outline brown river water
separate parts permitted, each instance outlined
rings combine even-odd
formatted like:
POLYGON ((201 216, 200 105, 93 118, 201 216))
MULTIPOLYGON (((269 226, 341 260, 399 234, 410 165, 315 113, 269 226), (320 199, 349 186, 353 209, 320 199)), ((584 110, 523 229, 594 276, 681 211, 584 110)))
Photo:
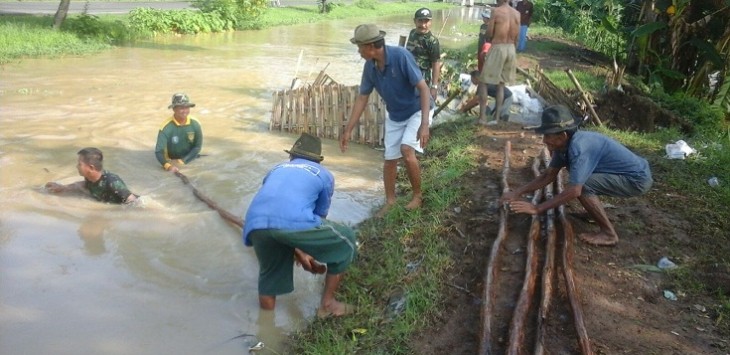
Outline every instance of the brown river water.
MULTIPOLYGON (((387 44, 397 45, 398 35, 408 35, 412 14, 374 19, 351 19, 243 32, 163 38, 89 56, 52 59, 28 59, 0 67, 0 325, 0 354, 242 354, 260 339, 271 350, 280 351, 282 337, 303 325, 315 315, 324 278, 297 270, 294 293, 280 297, 273 319, 260 316, 257 300, 257 262, 253 249, 244 247, 239 231, 194 197, 190 188, 158 165, 153 152, 158 128, 171 113, 167 108, 173 92, 186 92, 197 105, 190 113, 201 121, 204 135, 203 156, 181 170, 200 191, 236 216, 243 216, 266 171, 285 159, 297 135, 267 131, 273 91, 288 87, 295 75, 310 82, 323 67, 336 82, 358 85, 363 61, 349 40, 357 23, 376 22, 388 33, 387 44), (68 183, 80 180, 75 167, 78 150, 91 145, 104 151, 104 168, 119 175, 142 200, 138 206, 108 205, 77 196, 47 194, 42 187, 48 181, 68 183), (242 333, 252 335, 226 341, 242 333)), ((324 163, 336 177, 336 191, 328 219, 354 225, 367 217, 382 201, 382 152, 352 143, 346 155, 340 152, 337 141, 323 140, 324 163)), ((477 35, 455 33, 451 26, 458 21, 480 22, 478 8, 455 8, 450 12, 438 12, 432 30, 437 33, 448 16, 441 38, 444 48, 477 35)))

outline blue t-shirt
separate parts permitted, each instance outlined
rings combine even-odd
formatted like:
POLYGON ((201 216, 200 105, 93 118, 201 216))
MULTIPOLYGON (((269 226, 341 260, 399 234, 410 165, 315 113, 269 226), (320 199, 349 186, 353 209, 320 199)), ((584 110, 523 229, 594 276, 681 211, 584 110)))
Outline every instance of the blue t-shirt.
POLYGON ((251 231, 261 229, 307 230, 318 226, 322 224, 322 218, 327 216, 334 190, 334 176, 320 164, 304 159, 296 158, 288 162, 277 165, 265 176, 262 186, 253 199, 246 213, 243 235, 245 245, 252 246, 248 236, 251 231))
POLYGON ((569 185, 584 185, 590 176, 595 173, 613 174, 626 176, 630 179, 639 182, 644 181, 651 176, 648 162, 643 158, 637 155, 621 144, 611 138, 596 132, 584 131, 577 131, 570 140, 565 151, 557 151, 553 153, 550 167, 557 168, 567 167, 569 174, 569 185))
POLYGON ((420 104, 420 93, 415 86, 423 79, 421 71, 411 53, 404 48, 385 45, 384 49, 385 53, 385 64, 383 72, 378 69, 374 60, 366 61, 361 78, 360 95, 369 95, 375 88, 384 101, 391 120, 400 122, 406 120, 421 109, 420 104))

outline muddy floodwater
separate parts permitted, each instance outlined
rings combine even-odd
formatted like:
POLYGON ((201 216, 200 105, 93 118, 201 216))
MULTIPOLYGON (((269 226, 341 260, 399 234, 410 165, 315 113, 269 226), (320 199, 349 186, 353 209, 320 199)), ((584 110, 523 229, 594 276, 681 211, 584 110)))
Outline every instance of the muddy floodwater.
MULTIPOLYGON (((388 33, 387 42, 393 45, 412 27, 412 14, 385 18, 343 20, 251 31, 158 39, 89 56, 25 60, 0 67, 0 323, 0 354, 240 354, 261 339, 274 351, 285 334, 309 321, 315 314, 324 277, 296 271, 294 293, 280 297, 274 317, 261 315, 257 303, 257 262, 252 248, 244 247, 239 230, 197 199, 178 177, 162 170, 153 154, 158 129, 171 112, 167 107, 174 92, 186 92, 196 105, 190 113, 202 123, 204 138, 202 157, 181 169, 198 190, 233 214, 242 217, 268 169, 289 157, 283 150, 290 149, 298 135, 268 131, 273 91, 289 87, 295 76, 310 82, 323 68, 336 82, 358 85, 363 61, 349 40, 357 23, 376 22, 388 33), (81 196, 48 194, 42 187, 48 181, 70 183, 81 179, 76 170, 77 151, 90 145, 104 151, 104 168, 119 175, 142 200, 137 206, 108 205, 81 196)), ((354 225, 363 220, 382 202, 382 152, 352 143, 347 154, 340 153, 337 141, 323 140, 324 163, 336 177, 336 189, 329 219, 354 225)), ((452 31, 452 23, 467 20, 479 24, 478 9, 453 9, 441 30, 447 12, 439 12, 434 20, 434 32, 441 32, 443 46, 471 39, 452 31)))

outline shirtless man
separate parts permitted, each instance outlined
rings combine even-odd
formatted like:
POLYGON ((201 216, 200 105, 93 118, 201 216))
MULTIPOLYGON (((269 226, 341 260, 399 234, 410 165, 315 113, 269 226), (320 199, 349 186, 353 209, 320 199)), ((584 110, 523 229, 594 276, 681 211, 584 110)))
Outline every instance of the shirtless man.
POLYGON ((498 6, 493 8, 486 36, 491 37, 491 47, 485 58, 484 68, 481 73, 478 91, 480 108, 479 123, 487 124, 487 103, 488 97, 487 84, 499 85, 496 100, 496 107, 501 108, 504 95, 503 88, 505 83, 513 84, 516 74, 516 48, 520 27, 520 15, 518 11, 510 7, 507 0, 497 0, 498 6))

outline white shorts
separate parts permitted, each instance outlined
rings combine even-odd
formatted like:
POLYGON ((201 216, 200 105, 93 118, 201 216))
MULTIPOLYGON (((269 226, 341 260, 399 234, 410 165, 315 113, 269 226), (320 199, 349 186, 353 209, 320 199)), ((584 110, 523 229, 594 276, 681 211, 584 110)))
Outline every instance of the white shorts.
MULTIPOLYGON (((402 157, 401 149, 401 145, 408 145, 418 152, 423 154, 423 151, 418 140, 418 133, 421 123, 421 110, 419 110, 406 120, 398 122, 392 120, 386 115, 385 125, 384 148, 385 146, 384 160, 395 160, 402 157)), ((432 108, 429 113, 429 126, 430 126, 434 111, 432 108)))

